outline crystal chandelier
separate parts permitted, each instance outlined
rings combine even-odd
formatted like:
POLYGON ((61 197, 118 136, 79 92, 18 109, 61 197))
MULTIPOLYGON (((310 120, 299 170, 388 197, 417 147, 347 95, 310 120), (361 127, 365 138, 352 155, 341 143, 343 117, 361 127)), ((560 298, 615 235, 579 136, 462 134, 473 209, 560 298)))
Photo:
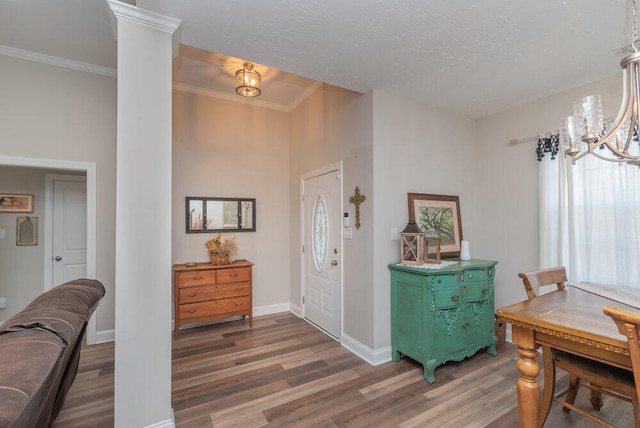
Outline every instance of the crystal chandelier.
POLYGON ((244 62, 243 69, 238 70, 236 73, 236 92, 240 95, 246 97, 255 97, 261 95, 261 74, 254 70, 254 65, 249 62, 244 62))
POLYGON ((616 118, 604 121, 600 95, 590 95, 575 102, 574 109, 574 115, 566 118, 562 121, 560 128, 560 141, 564 148, 567 155, 572 157, 573 163, 587 154, 591 154, 606 161, 632 164, 640 166, 640 147, 638 143, 638 111, 640 96, 640 87, 639 72, 640 54, 638 47, 637 9, 636 0, 632 0, 632 40, 631 47, 633 52, 622 59, 620 63, 623 73, 623 93, 621 106, 616 118))

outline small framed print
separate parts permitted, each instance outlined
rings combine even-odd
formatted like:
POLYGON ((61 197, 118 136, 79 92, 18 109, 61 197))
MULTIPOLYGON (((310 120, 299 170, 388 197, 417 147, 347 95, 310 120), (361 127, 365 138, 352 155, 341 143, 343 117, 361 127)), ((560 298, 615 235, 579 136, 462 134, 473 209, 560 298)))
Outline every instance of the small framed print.
POLYGON ((435 233, 440 238, 441 252, 441 257, 457 257, 460 255, 462 236, 462 231, 459 200, 458 196, 439 195, 412 193, 408 193, 409 215, 410 221, 414 221, 421 230, 425 233, 435 233))
POLYGON ((17 217, 16 232, 16 246, 34 246, 38 245, 38 217, 28 217, 17 217))
POLYGON ((0 213, 34 213, 34 194, 22 194, 4 193, 0 193, 0 213))

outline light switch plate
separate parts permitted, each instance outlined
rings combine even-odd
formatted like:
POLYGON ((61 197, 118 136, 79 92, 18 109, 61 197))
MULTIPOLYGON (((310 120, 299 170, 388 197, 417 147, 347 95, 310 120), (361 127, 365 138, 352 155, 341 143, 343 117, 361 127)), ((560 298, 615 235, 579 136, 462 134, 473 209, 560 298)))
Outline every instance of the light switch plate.
POLYGON ((6 237, 6 233, 5 229, 0 229, 0 239, 5 239, 6 237))
POLYGON ((346 239, 352 239, 353 235, 353 229, 352 227, 348 227, 343 230, 343 238, 346 239))

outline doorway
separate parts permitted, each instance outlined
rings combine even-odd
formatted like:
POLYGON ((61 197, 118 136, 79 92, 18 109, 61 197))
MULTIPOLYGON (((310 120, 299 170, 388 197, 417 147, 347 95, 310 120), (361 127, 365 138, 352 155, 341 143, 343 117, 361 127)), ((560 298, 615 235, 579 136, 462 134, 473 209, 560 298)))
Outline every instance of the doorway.
MULTIPOLYGON (((0 155, 0 165, 38 168, 49 171, 53 170, 62 171, 84 172, 86 176, 87 203, 86 228, 87 253, 86 272, 87 278, 96 279, 96 163, 71 161, 3 156, 0 155)), ((97 330, 96 313, 94 312, 87 325, 87 344, 96 344, 96 334, 97 330)), ((46 259, 50 260, 52 256, 51 252, 47 251, 47 246, 45 246, 45 269, 44 288, 51 283, 51 279, 47 277, 46 259)), ((44 233, 53 226, 47 222, 52 216, 45 213, 45 226, 44 233)))
POLYGON ((341 193, 342 185, 340 165, 334 165, 303 175, 301 185, 302 201, 302 312, 305 319, 340 341, 342 325, 342 218, 341 193))

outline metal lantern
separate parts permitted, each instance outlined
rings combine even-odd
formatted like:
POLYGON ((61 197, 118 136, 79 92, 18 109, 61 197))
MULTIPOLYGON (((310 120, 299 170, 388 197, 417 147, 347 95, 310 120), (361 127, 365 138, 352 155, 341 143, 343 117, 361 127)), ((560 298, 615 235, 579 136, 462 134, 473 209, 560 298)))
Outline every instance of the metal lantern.
POLYGON ((424 234, 420 229, 415 222, 410 221, 405 228, 400 234, 401 238, 400 259, 400 264, 414 266, 423 264, 424 258, 425 243, 424 234))
POLYGON ((424 262, 432 264, 439 264, 441 259, 441 253, 440 249, 441 243, 441 239, 438 234, 433 228, 429 228, 424 236, 425 243, 424 262))

